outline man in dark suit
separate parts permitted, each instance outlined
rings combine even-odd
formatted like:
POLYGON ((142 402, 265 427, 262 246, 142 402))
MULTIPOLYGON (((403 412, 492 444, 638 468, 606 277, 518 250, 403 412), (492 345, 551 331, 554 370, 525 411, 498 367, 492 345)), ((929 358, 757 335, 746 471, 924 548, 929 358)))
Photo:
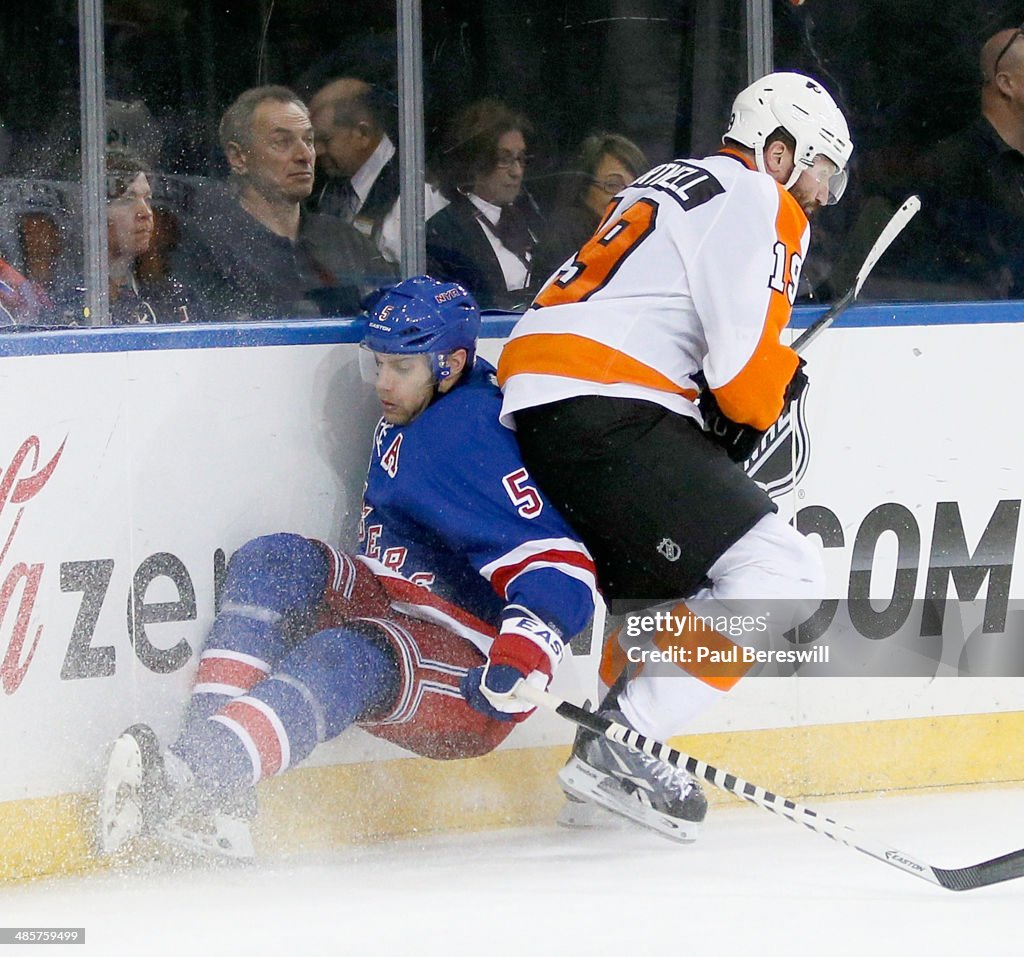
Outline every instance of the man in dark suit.
MULTIPOLYGON (((393 93, 356 77, 347 76, 334 79, 319 89, 310 101, 310 117, 315 131, 317 176, 312 194, 306 204, 308 210, 341 218, 370 238, 388 260, 398 262, 401 238, 399 203, 400 183, 399 159, 395 149, 397 101, 393 93)), ((426 215, 430 215, 445 204, 437 190, 427 184, 426 215)))

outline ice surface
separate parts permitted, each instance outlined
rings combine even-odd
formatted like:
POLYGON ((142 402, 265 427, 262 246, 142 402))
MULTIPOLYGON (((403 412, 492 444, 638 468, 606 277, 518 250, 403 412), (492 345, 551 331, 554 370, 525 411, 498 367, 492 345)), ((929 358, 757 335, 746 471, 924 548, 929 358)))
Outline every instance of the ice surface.
MULTIPOLYGON (((559 957, 743 954, 794 957, 885 957, 889 955, 1019 955, 1024 879, 959 894, 939 888, 758 809, 740 805, 712 810, 705 832, 694 846, 677 845, 627 824, 583 831, 548 828, 431 837, 265 861, 251 868, 176 871, 160 867, 0 887, 0 926, 85 926, 87 944, 70 949, 69 957, 273 955, 308 957, 327 955, 559 957)), ((997 789, 807 803, 868 835, 940 867, 964 866, 1024 846, 1023 790, 997 789)))

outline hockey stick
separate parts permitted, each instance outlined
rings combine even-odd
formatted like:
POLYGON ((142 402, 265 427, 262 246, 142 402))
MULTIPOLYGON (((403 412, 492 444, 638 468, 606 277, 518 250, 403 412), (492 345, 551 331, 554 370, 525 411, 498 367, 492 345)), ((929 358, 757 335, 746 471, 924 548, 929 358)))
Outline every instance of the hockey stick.
POLYGON ((883 254, 921 208, 920 198, 916 195, 909 196, 892 216, 875 241, 855 277, 853 285, 823 314, 798 336, 791 346, 797 353, 801 353, 806 347, 836 320, 857 298, 865 281, 883 254))
POLYGON ((533 705, 545 707, 573 723, 616 742, 680 768, 763 809, 777 814, 905 872, 947 889, 958 891, 968 890, 1024 876, 1024 849, 965 867, 949 869, 935 867, 918 860, 898 849, 870 839, 856 836, 853 828, 823 816, 814 810, 771 792, 643 735, 625 726, 524 683, 516 691, 517 697, 533 705))

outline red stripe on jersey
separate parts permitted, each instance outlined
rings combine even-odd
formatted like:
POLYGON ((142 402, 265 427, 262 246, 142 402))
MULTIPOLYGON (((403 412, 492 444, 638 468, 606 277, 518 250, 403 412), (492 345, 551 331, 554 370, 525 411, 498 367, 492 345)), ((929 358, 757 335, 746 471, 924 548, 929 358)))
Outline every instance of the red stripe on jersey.
POLYGON ((194 684, 217 684, 239 689, 244 692, 252 688, 269 673, 269 669, 263 669, 252 664, 231 658, 212 655, 205 655, 201 658, 194 684))
POLYGON ((355 568, 350 557, 328 544, 316 539, 310 539, 311 542, 321 549, 328 561, 328 574, 325 588, 330 591, 347 593, 350 589, 352 581, 355 575, 355 568))
POLYGON ((501 567, 491 574, 491 585, 500 597, 507 598, 507 589, 510 581, 536 563, 545 563, 571 565, 587 571, 591 576, 596 576, 596 571, 592 560, 586 555, 578 551, 555 550, 549 550, 529 556, 517 563, 501 567))
POLYGON ((437 609, 469 629, 489 635, 494 633, 494 628, 475 616, 429 591, 425 588, 398 576, 393 577, 382 575, 377 578, 391 599, 412 605, 426 606, 437 609))
POLYGON ((274 725, 263 712, 244 700, 235 700, 222 707, 218 714, 234 721, 248 734, 260 758, 261 764, 261 778, 269 777, 277 773, 281 769, 283 760, 283 748, 274 725))

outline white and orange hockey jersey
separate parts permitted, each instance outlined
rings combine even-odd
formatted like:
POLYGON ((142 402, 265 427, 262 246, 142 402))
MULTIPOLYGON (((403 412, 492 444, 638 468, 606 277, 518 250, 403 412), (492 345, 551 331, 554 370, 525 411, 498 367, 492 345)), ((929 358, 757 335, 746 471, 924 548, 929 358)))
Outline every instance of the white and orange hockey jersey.
POLYGON ((512 428, 514 411, 581 395, 601 395, 644 399, 698 419, 695 376, 702 371, 724 414, 734 421, 766 430, 780 416, 786 387, 798 364, 796 353, 780 343, 780 333, 788 323, 809 241, 809 223, 797 201, 770 176, 752 169, 740 155, 725 151, 702 160, 678 160, 655 167, 617 197, 592 238, 548 281, 514 329, 501 354, 497 375, 504 394, 501 422, 512 428))

